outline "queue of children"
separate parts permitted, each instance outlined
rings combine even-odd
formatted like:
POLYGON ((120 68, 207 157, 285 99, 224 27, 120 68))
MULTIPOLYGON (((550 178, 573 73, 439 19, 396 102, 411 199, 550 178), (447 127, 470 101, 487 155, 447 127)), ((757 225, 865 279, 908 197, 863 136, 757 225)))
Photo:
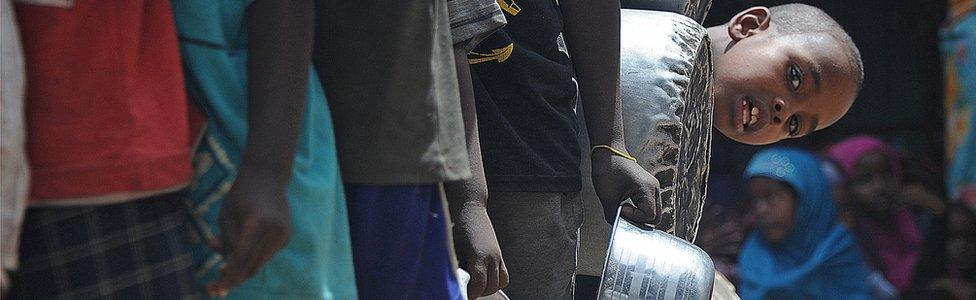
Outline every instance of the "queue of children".
MULTIPOLYGON (((501 289, 514 299, 572 299, 582 204, 577 196, 581 183, 576 102, 582 103, 590 144, 594 189, 608 211, 629 199, 634 203, 622 212, 627 219, 652 223, 659 217, 657 180, 625 153, 619 98, 620 8, 617 2, 452 0, 407 1, 394 6, 384 1, 344 1, 40 0, 18 1, 11 10, 7 0, 4 13, 16 13, 19 40, 4 32, 4 208, 27 205, 22 224, 5 225, 4 234, 20 231, 19 250, 4 253, 4 290, 10 298, 189 298, 208 297, 296 299, 458 299, 490 295, 501 289), (29 172, 11 173, 30 181, 27 195, 7 197, 7 100, 23 102, 29 172), (22 42, 23 69, 8 70, 26 83, 7 87, 9 39, 22 42), (462 290, 455 271, 459 266, 471 274, 471 282, 462 290)), ((839 121, 853 102, 864 76, 858 51, 841 27, 818 9, 803 5, 748 8, 724 26, 711 28, 716 74, 715 127, 737 141, 759 145, 806 135, 839 121)), ((849 233, 825 222, 833 218, 803 218, 815 233, 797 240, 804 248, 834 238, 846 244, 812 253, 825 265, 836 251, 852 258, 849 233)), ((793 196, 804 213, 831 216, 834 208, 815 202, 826 189, 778 178, 817 196, 793 196)), ((751 281, 743 290, 761 295, 783 284, 751 281)), ((850 269, 843 274, 858 277, 866 270, 850 269)), ((790 278, 810 277, 808 269, 790 278)), ((850 287, 851 294, 861 295, 861 287, 850 287)))
POLYGON ((193 298, 206 297, 319 299, 382 298, 461 298, 442 183, 472 178, 469 157, 462 111, 473 116, 473 96, 459 90, 459 74, 467 76, 464 52, 505 23, 495 1, 421 1, 395 6, 382 2, 304 1, 80 1, 23 1, 4 11, 17 15, 25 67, 18 71, 26 75, 25 113, 31 189, 21 230, 18 267, 3 284, 10 298, 193 298))

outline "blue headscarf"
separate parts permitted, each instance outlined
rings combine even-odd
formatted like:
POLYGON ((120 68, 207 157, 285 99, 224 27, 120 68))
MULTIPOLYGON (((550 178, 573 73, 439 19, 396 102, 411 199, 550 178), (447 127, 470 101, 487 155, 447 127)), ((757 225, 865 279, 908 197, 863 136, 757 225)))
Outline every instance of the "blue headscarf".
POLYGON ((739 271, 741 278, 740 294, 743 299, 867 299, 871 297, 867 268, 859 252, 854 236, 838 221, 835 205, 827 179, 821 171, 819 159, 807 152, 798 149, 774 148, 757 153, 745 171, 745 178, 765 177, 786 183, 796 192, 795 214, 793 227, 784 240, 775 244, 766 241, 759 232, 751 233, 740 254, 739 271))

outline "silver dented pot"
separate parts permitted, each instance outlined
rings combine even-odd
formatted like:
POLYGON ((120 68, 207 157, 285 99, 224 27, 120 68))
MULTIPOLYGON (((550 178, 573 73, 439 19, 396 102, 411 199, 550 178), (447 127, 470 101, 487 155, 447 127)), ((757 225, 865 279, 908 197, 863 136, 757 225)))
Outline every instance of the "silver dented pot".
POLYGON ((714 264, 708 255, 698 247, 684 240, 662 231, 650 228, 643 228, 621 218, 618 214, 613 230, 599 295, 599 299, 659 299, 663 300, 702 299, 710 299, 714 280, 714 264))

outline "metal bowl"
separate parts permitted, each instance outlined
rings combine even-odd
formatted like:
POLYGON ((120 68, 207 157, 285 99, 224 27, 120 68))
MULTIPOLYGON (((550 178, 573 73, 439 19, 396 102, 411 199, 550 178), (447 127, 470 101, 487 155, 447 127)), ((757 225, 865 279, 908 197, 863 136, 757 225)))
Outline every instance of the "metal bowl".
POLYGON ((598 299, 710 299, 714 280, 714 264, 708 255, 698 247, 684 240, 667 233, 642 225, 636 225, 620 217, 618 211, 612 234, 598 299))

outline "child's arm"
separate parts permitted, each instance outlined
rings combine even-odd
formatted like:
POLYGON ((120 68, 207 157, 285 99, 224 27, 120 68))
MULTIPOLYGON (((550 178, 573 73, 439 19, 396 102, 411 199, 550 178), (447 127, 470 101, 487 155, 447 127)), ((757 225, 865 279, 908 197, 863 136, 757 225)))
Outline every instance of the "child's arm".
POLYGON ((467 149, 472 177, 465 180, 445 183, 445 190, 451 216, 454 222, 453 235, 460 264, 471 276, 467 289, 468 300, 494 293, 508 284, 508 273, 490 220, 487 213, 488 191, 481 154, 474 94, 470 67, 467 58, 467 53, 484 39, 506 23, 504 16, 494 0, 454 0, 447 3, 451 32, 460 96, 461 111, 464 124, 467 149))
POLYGON ((508 275, 494 231, 486 209, 488 197, 488 190, 482 160, 478 131, 473 89, 467 57, 467 51, 462 44, 455 44, 454 53, 460 92, 462 114, 472 177, 470 179, 444 183, 451 216, 456 224, 453 229, 457 251, 462 264, 471 276, 467 291, 469 300, 494 293, 508 284, 508 275))
POLYGON ((257 0, 246 9, 249 40, 248 53, 248 126, 247 141, 237 178, 222 206, 219 217, 220 235, 218 248, 226 256, 226 265, 219 278, 206 289, 210 295, 221 295, 250 277, 279 250, 285 246, 291 233, 291 221, 286 189, 291 176, 297 140, 304 113, 309 78, 314 14, 312 0, 289 0, 279 1, 257 0))
MULTIPOLYGON (((620 70, 620 1, 608 0, 596 1, 564 0, 559 3, 564 17, 564 35, 579 86, 579 91, 591 145, 608 145, 615 149, 626 152, 619 98, 620 70)), ((591 153, 593 182, 596 193, 604 205, 606 219, 611 223, 618 207, 626 198, 631 198, 637 209, 625 207, 621 213, 630 220, 648 223, 657 221, 659 210, 659 182, 635 162, 611 153, 608 149, 599 148, 591 153)))

